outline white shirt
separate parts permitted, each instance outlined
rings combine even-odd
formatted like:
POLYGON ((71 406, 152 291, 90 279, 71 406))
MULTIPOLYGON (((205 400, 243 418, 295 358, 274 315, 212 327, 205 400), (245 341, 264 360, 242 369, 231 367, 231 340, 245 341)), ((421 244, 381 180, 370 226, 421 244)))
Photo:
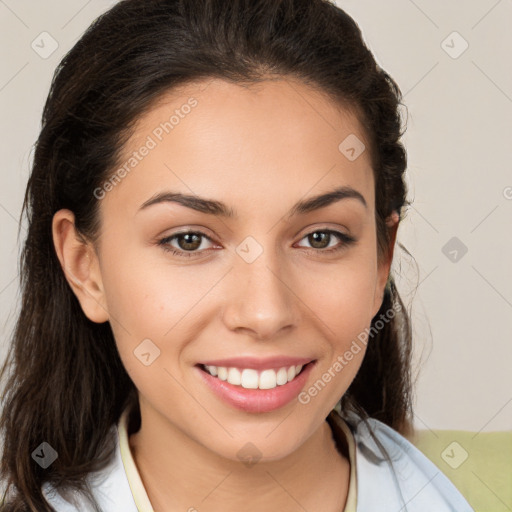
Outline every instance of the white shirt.
MULTIPOLYGON (((343 435, 348 443, 350 467, 350 481, 345 512, 475 512, 445 475, 424 455, 407 440, 385 424, 375 419, 368 420, 378 442, 373 439, 364 423, 357 416, 349 416, 344 420, 336 410, 331 414, 333 435, 337 443, 343 435), (392 467, 385 457, 383 451, 387 451, 392 461, 392 467)), ((86 477, 102 512, 154 512, 129 448, 127 427, 128 421, 128 411, 124 411, 118 425, 112 427, 112 434, 115 438, 116 448, 115 453, 108 466, 97 473, 92 473, 86 477)), ((93 507, 85 501, 84 497, 76 494, 68 495, 57 493, 50 484, 45 483, 42 489, 47 499, 57 512, 93 512, 93 507)))

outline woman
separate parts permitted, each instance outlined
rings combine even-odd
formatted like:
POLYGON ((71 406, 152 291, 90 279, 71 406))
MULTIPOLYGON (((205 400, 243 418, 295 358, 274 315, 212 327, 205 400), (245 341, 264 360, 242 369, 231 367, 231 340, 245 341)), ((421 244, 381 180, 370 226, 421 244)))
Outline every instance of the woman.
POLYGON ((9 380, 1 424, 6 441, 2 472, 11 487, 2 510, 202 511, 259 510, 383 511, 472 510, 446 477, 402 436, 409 432, 412 419, 410 373, 411 336, 408 319, 390 273, 397 228, 407 202, 404 181, 406 154, 400 140, 399 87, 375 62, 353 20, 334 4, 321 0, 123 0, 94 23, 59 65, 45 108, 24 205, 30 223, 22 261, 23 302, 13 341, 13 373, 9 380))

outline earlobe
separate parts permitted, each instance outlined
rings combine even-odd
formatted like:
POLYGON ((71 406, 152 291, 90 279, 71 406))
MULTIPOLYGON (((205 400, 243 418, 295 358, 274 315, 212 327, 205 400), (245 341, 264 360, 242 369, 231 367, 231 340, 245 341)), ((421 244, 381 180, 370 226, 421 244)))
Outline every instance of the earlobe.
POLYGON ((109 318, 98 259, 97 255, 91 244, 83 239, 76 230, 74 213, 69 210, 63 209, 55 213, 52 223, 52 233, 55 250, 66 279, 79 302, 85 315, 92 321, 98 323, 106 322, 109 318))

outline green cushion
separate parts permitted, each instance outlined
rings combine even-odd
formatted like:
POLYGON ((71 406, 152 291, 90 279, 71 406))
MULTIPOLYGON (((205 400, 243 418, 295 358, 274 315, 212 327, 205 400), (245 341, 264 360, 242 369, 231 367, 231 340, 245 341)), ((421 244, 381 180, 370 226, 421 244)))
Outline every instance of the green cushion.
POLYGON ((432 461, 453 483, 463 495, 476 512, 512 512, 512 431, 500 432, 474 432, 450 430, 418 430, 410 441, 432 461))

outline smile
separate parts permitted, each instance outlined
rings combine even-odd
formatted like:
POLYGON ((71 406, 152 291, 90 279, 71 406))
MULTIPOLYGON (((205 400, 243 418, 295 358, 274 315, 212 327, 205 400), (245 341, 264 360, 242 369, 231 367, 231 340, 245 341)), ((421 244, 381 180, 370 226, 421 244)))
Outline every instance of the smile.
POLYGON ((303 365, 283 367, 276 369, 267 369, 260 371, 250 368, 241 369, 234 367, 229 367, 201 365, 201 368, 212 376, 235 386, 239 386, 246 389, 272 389, 286 384, 294 380, 301 372, 303 365))
POLYGON ((306 384, 310 374, 317 361, 306 358, 289 357, 279 356, 265 360, 246 357, 235 358, 199 363, 194 366, 199 378, 215 396, 227 405, 249 413, 267 413, 281 408, 295 400, 306 384))

